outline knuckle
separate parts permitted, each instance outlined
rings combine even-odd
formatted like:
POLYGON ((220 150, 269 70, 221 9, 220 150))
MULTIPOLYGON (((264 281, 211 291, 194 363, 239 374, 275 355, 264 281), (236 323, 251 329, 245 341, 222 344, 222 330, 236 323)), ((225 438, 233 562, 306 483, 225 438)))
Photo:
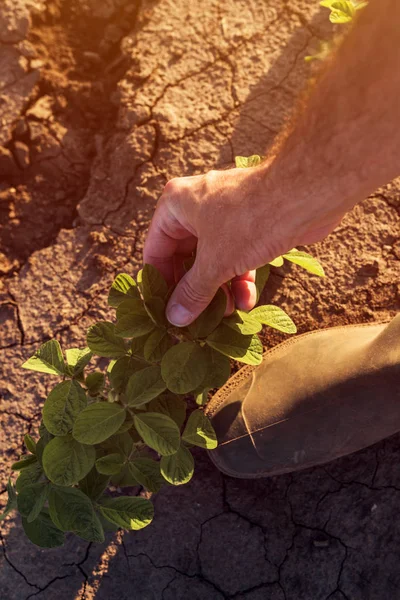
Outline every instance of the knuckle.
POLYGON ((193 283, 189 281, 186 281, 184 287, 183 285, 182 294, 188 305, 204 305, 208 303, 210 297, 206 290, 202 290, 198 285, 193 285, 193 283))

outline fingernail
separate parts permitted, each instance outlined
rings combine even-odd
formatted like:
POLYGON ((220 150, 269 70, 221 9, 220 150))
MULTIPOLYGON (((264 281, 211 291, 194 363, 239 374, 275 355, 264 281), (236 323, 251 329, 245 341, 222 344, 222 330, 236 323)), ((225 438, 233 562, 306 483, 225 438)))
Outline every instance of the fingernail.
POLYGON ((173 304, 168 310, 167 317, 171 324, 178 327, 183 327, 190 323, 192 319, 192 313, 186 309, 186 308, 179 304, 173 304))

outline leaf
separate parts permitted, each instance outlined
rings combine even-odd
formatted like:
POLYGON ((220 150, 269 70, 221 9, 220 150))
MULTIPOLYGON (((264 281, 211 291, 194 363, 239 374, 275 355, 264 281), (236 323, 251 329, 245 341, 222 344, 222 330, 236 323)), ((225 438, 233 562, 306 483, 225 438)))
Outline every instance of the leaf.
POLYGON ((269 265, 276 267, 280 267, 283 266, 284 262, 284 260, 282 256, 278 256, 273 260, 269 262, 269 265))
POLYGON ((43 471, 42 467, 39 462, 36 462, 21 472, 16 482, 16 490, 19 494, 27 485, 30 485, 39 481, 43 475, 43 471))
POLYGON ((209 389, 207 388, 195 394, 195 400, 197 405, 199 406, 203 406, 207 404, 208 400, 208 393, 209 389))
POLYGON ((130 343, 130 351, 134 357, 144 358, 144 345, 150 334, 145 334, 145 335, 137 337, 138 338, 133 338, 130 343))
POLYGON ((196 409, 190 416, 181 439, 190 444, 207 449, 212 449, 216 448, 218 444, 215 432, 209 419, 204 414, 202 410, 196 409))
POLYGON ((94 372, 89 374, 88 374, 85 380, 85 384, 87 387, 91 396, 95 396, 101 392, 104 387, 105 383, 105 377, 103 373, 99 372, 94 372))
POLYGON ((261 324, 249 314, 243 311, 236 310, 232 315, 224 319, 223 323, 232 329, 244 335, 251 335, 259 332, 262 328, 261 324))
POLYGON ((182 427, 186 417, 186 402, 180 398, 169 393, 168 395, 162 396, 151 401, 147 408, 149 412, 159 413, 164 414, 171 418, 177 424, 179 429, 182 427))
POLYGON ((42 457, 44 450, 44 449, 49 442, 55 437, 51 434, 43 427, 44 429, 43 435, 40 437, 36 446, 36 455, 38 459, 39 462, 42 463, 42 457))
POLYGON ((171 348, 173 344, 173 340, 166 330, 158 328, 150 334, 147 339, 144 346, 144 356, 147 361, 152 362, 159 362, 167 351, 171 348))
POLYGON ((31 466, 32 464, 37 462, 37 457, 34 455, 29 455, 15 462, 11 465, 11 469, 15 471, 19 471, 27 468, 31 466))
POLYGON ((117 431, 125 420, 126 412, 124 408, 118 404, 113 404, 101 402, 90 405, 79 414, 75 422, 72 433, 74 438, 79 442, 92 445, 100 443, 107 439, 117 431))
POLYGON ((124 422, 121 426, 116 433, 117 434, 126 432, 132 429, 134 425, 133 420, 133 416, 127 414, 127 416, 124 422))
POLYGON ((19 493, 17 501, 18 507, 18 511, 20 512, 21 516, 26 518, 28 523, 30 523, 36 519, 39 515, 47 499, 48 491, 48 484, 44 482, 27 486, 19 493))
POLYGON ((160 463, 148 458, 137 458, 130 462, 129 463, 129 469, 132 475, 139 484, 146 488, 149 492, 157 493, 163 484, 163 480, 160 473, 160 463))
POLYGON ((17 496, 13 484, 9 478, 6 489, 8 497, 7 498, 7 502, 3 512, 0 515, 0 521, 7 517, 11 512, 17 508, 17 496))
POLYGON ((103 493, 107 487, 109 482, 109 477, 99 473, 94 466, 89 473, 79 483, 79 489, 89 497, 93 500, 97 500, 103 493))
POLYGON ((231 369, 230 361, 229 358, 223 355, 219 352, 208 346, 206 346, 202 349, 207 353, 207 367, 206 374, 199 387, 194 393, 205 390, 222 387, 229 378, 231 369))
POLYGON ((124 341, 115 334, 115 327, 113 323, 105 321, 101 321, 89 328, 87 336, 87 343, 91 351, 95 354, 102 357, 115 358, 122 356, 126 353, 124 341))
POLYGON ((352 3, 346 0, 325 0, 321 2, 320 1, 320 5, 331 9, 330 18, 331 23, 345 23, 350 22, 353 18, 355 14, 355 9, 352 4, 352 3))
POLYGON ((153 323, 160 327, 164 327, 168 325, 168 322, 165 313, 166 305, 164 299, 156 296, 148 299, 145 303, 145 308, 147 312, 153 323))
POLYGON ((106 475, 110 475, 117 474, 121 470, 124 463, 124 459, 122 455, 118 453, 112 453, 100 458, 96 460, 96 467, 99 473, 106 475))
POLYGON ((220 323, 224 316, 227 301, 225 292, 220 288, 209 305, 199 316, 193 323, 188 326, 189 331, 194 339, 203 338, 207 337, 220 323))
POLYGON ((256 302, 258 302, 268 280, 270 273, 270 265, 268 264, 262 267, 261 267, 256 270, 255 284, 256 288, 256 302))
POLYGON ((46 475, 53 483, 66 486, 75 484, 85 477, 94 465, 96 457, 95 449, 90 446, 84 445, 73 439, 71 435, 57 437, 50 441, 45 448, 43 454, 43 467, 46 475))
POLYGON ((296 326, 290 317, 279 307, 272 305, 265 305, 254 308, 250 313, 250 315, 261 323, 269 326, 285 333, 294 334, 297 330, 296 326))
POLYGON ((66 353, 67 362, 71 375, 75 376, 81 374, 86 366, 88 365, 93 355, 89 348, 87 347, 81 349, 77 348, 67 349, 65 353, 66 353))
POLYGON ((119 432, 107 440, 101 446, 111 452, 116 452, 120 453, 125 457, 129 458, 133 450, 134 440, 129 432, 125 432, 121 434, 119 432))
POLYGON ((141 406, 160 395, 166 388, 166 385, 161 375, 161 370, 159 366, 150 366, 133 374, 129 379, 126 389, 127 405, 136 407, 141 406))
POLYGON ((153 519, 154 513, 154 509, 153 505, 150 501, 143 498, 126 496, 122 496, 117 498, 110 498, 105 500, 102 505, 99 505, 99 509, 102 515, 111 522, 122 528, 130 530, 139 530, 150 524, 153 519))
POLYGON ((117 275, 111 287, 108 297, 108 304, 113 307, 117 308, 122 301, 128 296, 140 298, 140 294, 135 281, 129 274, 121 274, 117 275))
POLYGON ((49 511, 51 519, 58 529, 65 532, 71 531, 84 539, 101 543, 104 539, 104 534, 101 525, 95 512, 91 500, 80 490, 75 488, 51 485, 49 492, 49 511))
POLYGON ((55 375, 63 375, 66 370, 66 366, 64 362, 60 345, 57 340, 51 340, 41 345, 37 352, 22 365, 22 368, 39 372, 55 375))
POLYGON ((112 385, 115 391, 120 392, 124 390, 126 386, 131 375, 136 372, 142 369, 146 368, 146 364, 135 359, 129 356, 125 356, 118 359, 112 367, 109 373, 109 378, 112 385))
POLYGON ((42 511, 35 520, 30 523, 24 517, 22 520, 22 525, 25 533, 30 540, 37 546, 45 548, 53 548, 61 546, 64 544, 64 533, 59 530, 52 522, 49 515, 46 510, 42 510, 42 511))
POLYGON ((182 342, 169 349, 164 356, 161 363, 161 370, 162 376, 167 385, 168 389, 174 393, 185 394, 197 388, 205 377, 207 366, 207 355, 200 346, 193 342, 182 342))
POLYGON ((31 454, 36 454, 36 443, 33 439, 29 434, 26 434, 24 437, 24 443, 29 452, 33 453, 31 454))
POLYGON ((252 155, 248 157, 238 156, 235 157, 235 164, 236 168, 245 168, 254 167, 260 165, 264 157, 257 155, 252 155))
POLYGON ((66 435, 71 430, 77 415, 87 406, 87 400, 85 392, 77 381, 73 380, 67 380, 56 385, 47 398, 44 405, 42 414, 45 427, 52 434, 56 436, 66 435))
POLYGON ((111 481, 112 485, 123 488, 124 487, 133 487, 141 485, 139 483, 133 475, 129 467, 129 463, 125 463, 121 471, 117 475, 112 476, 111 481))
POLYGON ((291 251, 283 255, 285 259, 286 259, 295 264, 300 266, 310 273, 323 277, 326 275, 323 268, 319 261, 306 252, 300 251, 296 249, 292 249, 291 251))
POLYGON ((257 335, 245 336, 235 331, 223 324, 221 324, 206 340, 207 344, 219 352, 229 357, 250 365, 259 365, 262 361, 262 354, 263 350, 262 345, 257 335))
POLYGON ((133 311, 127 312, 127 308, 132 307, 134 299, 122 302, 117 311, 117 322, 115 330, 118 335, 127 338, 131 338, 140 337, 152 331, 155 326, 144 307, 141 301, 134 301, 137 303, 137 307, 133 313, 133 311))
POLYGON ((166 282, 157 268, 149 264, 145 264, 142 270, 138 272, 137 280, 143 296, 144 301, 147 302, 152 298, 156 296, 165 299, 168 293, 168 287, 166 282))
POLYGON ((134 416, 134 421, 135 427, 141 437, 146 444, 157 452, 162 455, 167 455, 174 454, 178 449, 180 445, 180 434, 178 426, 171 418, 166 415, 158 413, 141 413, 134 416))
POLYGON ((162 474, 166 481, 173 485, 180 485, 188 483, 192 478, 194 471, 194 460, 190 450, 182 446, 175 455, 167 456, 162 456, 160 463, 160 469, 162 474))

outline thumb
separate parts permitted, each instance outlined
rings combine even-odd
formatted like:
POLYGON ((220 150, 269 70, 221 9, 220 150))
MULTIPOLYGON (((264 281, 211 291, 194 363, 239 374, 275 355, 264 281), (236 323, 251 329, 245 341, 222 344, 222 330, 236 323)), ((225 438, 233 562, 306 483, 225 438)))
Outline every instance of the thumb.
POLYGON ((168 303, 166 313, 168 319, 172 325, 179 327, 183 327, 188 325, 194 321, 209 304, 212 300, 221 284, 218 278, 212 277, 209 271, 200 268, 200 261, 198 256, 193 266, 184 276, 179 282, 172 295, 168 303))

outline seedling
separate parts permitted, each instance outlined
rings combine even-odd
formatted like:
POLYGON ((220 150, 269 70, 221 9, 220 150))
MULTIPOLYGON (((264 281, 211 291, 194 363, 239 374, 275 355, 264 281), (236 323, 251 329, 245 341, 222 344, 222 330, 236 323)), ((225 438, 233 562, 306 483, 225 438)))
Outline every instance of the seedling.
MULTIPOLYGON (((138 273, 136 280, 127 274, 118 274, 109 292, 108 304, 116 310, 116 321, 99 321, 87 330, 87 347, 67 349, 64 355, 57 339, 47 341, 21 366, 59 379, 44 402, 38 436, 25 435, 26 452, 11 468, 19 474, 15 484, 8 482, 8 501, 2 519, 15 509, 21 514, 24 531, 30 540, 38 546, 51 548, 63 545, 66 532, 72 532, 87 541, 103 542, 105 530, 138 530, 150 525, 155 510, 151 498, 165 485, 175 486, 189 483, 194 471, 193 446, 211 450, 217 447, 217 439, 211 423, 202 411, 211 390, 223 386, 231 374, 231 359, 250 365, 259 365, 262 360, 263 347, 258 335, 264 325, 289 334, 296 333, 296 327, 291 318, 279 307, 272 305, 259 306, 248 312, 237 310, 229 317, 224 317, 227 295, 220 289, 209 306, 191 326, 182 329, 174 328, 165 318, 165 307, 172 291, 156 268, 148 264, 138 273), (122 489, 135 487, 150 492, 144 496, 120 494, 122 489), (187 399, 195 397, 198 407, 187 417, 187 399), (90 367, 96 356, 109 364, 103 369, 90 367)), ((256 284, 258 299, 268 279, 271 265, 279 268, 286 259, 319 276, 324 275, 321 264, 307 253, 294 249, 257 270, 256 284)), ((244 167, 258 165, 261 157, 237 157, 237 166, 244 167)))

